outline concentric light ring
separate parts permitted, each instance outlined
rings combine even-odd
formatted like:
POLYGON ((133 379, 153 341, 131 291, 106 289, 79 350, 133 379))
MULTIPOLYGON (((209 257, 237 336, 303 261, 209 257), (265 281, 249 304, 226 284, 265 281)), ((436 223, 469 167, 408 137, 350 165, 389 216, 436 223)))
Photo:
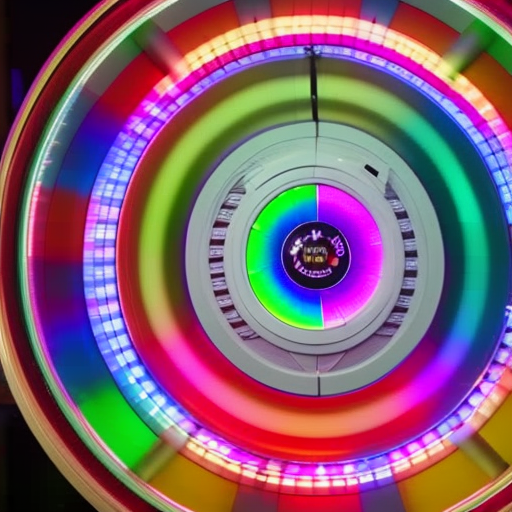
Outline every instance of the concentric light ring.
MULTIPOLYGON (((397 67, 396 65, 392 65, 387 68, 398 73, 402 77, 407 76, 413 79, 412 75, 408 75, 403 68, 397 67)), ((362 54, 356 51, 353 51, 353 58, 362 57, 365 61, 370 58, 367 54, 362 54)), ((344 50, 334 49, 333 54, 340 54, 345 56, 351 53, 348 49, 344 50)), ((435 90, 426 86, 423 82, 421 87, 424 88, 433 95, 435 94, 435 90)), ((150 110, 156 105, 153 101, 146 109, 150 110)), ((451 103, 446 103, 441 106, 445 108, 450 108, 451 103)), ((128 358, 131 359, 134 355, 134 353, 128 352, 128 358)), ((484 141, 479 143, 484 147, 489 147, 484 141)), ((506 154, 502 151, 496 155, 496 158, 502 155, 506 154)), ((463 118, 465 123, 470 123, 469 118, 463 118)), ((322 50, 327 54, 328 47, 323 47, 322 50)), ((147 384, 151 390, 155 384, 147 384)), ((298 54, 302 50, 298 48, 296 50, 298 54)), ((160 108, 155 111, 156 114, 160 112, 160 108)), ((506 166, 506 160, 501 164, 506 166)), ((150 405, 150 410, 153 410, 153 405, 150 405)), ((161 394, 158 394, 158 401, 160 398, 161 394)), ((275 51, 276 55, 279 55, 279 52, 275 51)), ((190 99, 190 96, 186 96, 187 99, 190 99)), ((174 413, 174 410, 171 405, 171 409, 174 413)), ((284 53, 288 54, 289 50, 284 53)), ((497 143, 497 139, 492 139, 496 141, 497 143)), ((174 111, 174 108, 170 109, 174 111)), ((460 122, 460 119, 456 120, 460 122)), ((101 236, 99 240, 102 240, 101 236)))
MULTIPOLYGON (((436 221, 433 207, 410 169, 386 147, 368 135, 350 128, 320 123, 320 131, 327 135, 312 137, 315 128, 306 122, 269 130, 249 140, 225 158, 210 176, 195 203, 187 232, 187 280, 195 310, 210 339, 238 367, 261 382, 292 393, 319 394, 319 386, 325 394, 335 394, 363 386, 382 377, 408 353, 422 337, 431 320, 437 305, 443 277, 443 264, 441 234, 435 230, 436 221), (358 318, 338 328, 316 333, 312 344, 308 332, 284 325, 268 313, 251 291, 250 279, 245 268, 244 248, 252 226, 262 207, 282 191, 309 182, 341 187, 362 200, 379 224, 385 238, 387 258, 383 272, 386 277, 380 285, 378 295, 358 318), (394 174, 392 180, 412 197, 408 201, 410 207, 422 212, 417 217, 417 229, 422 238, 419 249, 424 268, 423 275, 432 275, 427 268, 436 269, 435 276, 420 279, 417 291, 418 300, 413 302, 413 310, 422 312, 422 318, 409 319, 407 328, 385 354, 382 348, 378 356, 386 361, 383 366, 376 358, 361 372, 363 361, 358 360, 357 369, 346 367, 341 371, 319 375, 306 372, 291 361, 286 363, 290 353, 317 355, 342 353, 368 339, 379 329, 389 315, 400 293, 404 270, 404 246, 394 213, 384 196, 385 184, 391 173, 381 172, 378 181, 363 168, 368 163, 382 170, 394 167, 403 185, 394 174), (213 238, 226 239, 219 245, 211 245, 208 226, 215 225, 226 204, 237 205, 223 222, 222 233, 216 235, 213 227, 213 238), (335 170, 324 167, 314 167, 316 154, 322 154, 322 165, 341 166, 335 170), (302 167, 283 172, 283 168, 294 165, 295 160, 286 156, 294 154, 302 167), (209 280, 219 292, 218 298, 205 285, 209 280), (229 325, 242 319, 245 323, 234 330, 229 325), (210 251, 210 265, 201 255, 210 251), (388 154, 389 159, 384 161, 376 157, 388 154), (344 155, 343 162, 339 163, 340 152, 344 155), (243 332, 243 342, 237 331, 243 332)), ((362 348, 368 359, 378 349, 362 348)), ((283 292, 274 292, 275 297, 282 297, 283 292)))
MULTIPOLYGON (((510 215, 509 196, 510 191, 508 188, 508 184, 504 176, 505 173, 509 172, 509 165, 504 159, 501 163, 502 168, 493 167, 494 177, 495 181, 500 184, 500 189, 503 199, 506 204, 504 206, 508 215, 510 215)), ((489 164, 495 166, 500 163, 499 158, 503 158, 505 156, 504 152, 499 150, 501 149, 499 143, 496 146, 498 152, 497 155, 493 156, 486 157, 489 164)), ((498 137, 492 141, 496 142, 500 138, 501 138, 508 152, 510 149, 509 143, 510 141, 509 134, 504 130, 499 132, 499 137, 498 137)), ((119 319, 117 316, 117 310, 114 305, 113 310, 114 318, 109 319, 110 324, 108 325, 108 329, 112 328, 115 329, 119 319)), ((500 353, 500 355, 496 357, 501 361, 506 363, 507 358, 508 356, 506 354, 500 353)), ((140 395, 134 399, 138 400, 140 397, 143 401, 144 399, 140 394, 140 393, 144 394, 144 392, 141 388, 137 389, 135 394, 140 395)), ((112 206, 115 211, 116 206, 115 201, 119 198, 115 198, 113 203, 109 203, 108 207, 112 206)), ((105 281, 103 284, 106 289, 111 283, 105 281)), ((130 352, 126 352, 126 356, 130 358, 134 355, 130 352)), ((36 186, 33 191, 32 197, 35 198, 37 195, 36 190, 35 192, 36 186)), ((480 137, 474 132, 474 139, 475 141, 480 137)), ((58 381, 58 376, 54 375, 54 379, 58 381)), ((474 398, 474 403, 478 402, 478 399, 474 398)), ((113 210, 108 213, 113 215, 113 210)), ((112 235, 112 230, 107 234, 112 235)), ((61 393, 57 388, 56 393, 61 393)), ((507 350, 504 345, 505 353, 507 350)), ((486 150, 489 149, 487 145, 486 150)), ((499 130, 503 130, 500 127, 499 130)), ((99 239, 102 237, 98 237, 98 241, 99 239)), ((113 262, 107 262, 110 264, 113 262)), ((401 73, 404 71, 402 69, 401 73)), ((162 426, 160 424, 159 428, 162 426)), ((35 218, 35 215, 32 217, 35 218)), ((124 362, 121 364, 125 364, 124 362)), ((110 309, 109 312, 110 315, 110 309)))

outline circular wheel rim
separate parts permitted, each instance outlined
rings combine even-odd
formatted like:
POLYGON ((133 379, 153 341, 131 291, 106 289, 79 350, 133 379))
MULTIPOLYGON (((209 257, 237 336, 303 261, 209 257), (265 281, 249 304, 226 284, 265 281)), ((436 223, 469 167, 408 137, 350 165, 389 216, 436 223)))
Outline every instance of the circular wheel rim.
MULTIPOLYGON (((9 158, 9 154, 7 154, 7 161, 9 158)), ((6 261, 4 258, 4 263, 6 261)), ((92 21, 91 19, 91 23, 92 25, 92 21)), ((96 14, 98 14, 97 12, 96 14)), ((10 147, 12 147, 11 145, 10 147)), ((97 19, 97 18, 96 17, 96 19, 97 19)), ((4 218, 5 218, 5 217, 4 216, 4 218)), ((6 236, 7 236, 7 235, 6 234, 6 236)))

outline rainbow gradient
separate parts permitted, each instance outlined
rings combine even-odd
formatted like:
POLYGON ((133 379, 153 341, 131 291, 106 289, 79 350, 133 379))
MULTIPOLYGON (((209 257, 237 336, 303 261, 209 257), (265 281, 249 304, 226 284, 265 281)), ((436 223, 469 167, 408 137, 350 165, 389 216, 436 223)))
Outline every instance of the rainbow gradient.
MULTIPOLYGON (((134 346, 120 300, 116 248, 120 216, 129 183, 141 158, 155 137, 180 111, 216 83, 258 63, 303 57, 304 44, 318 44, 325 56, 373 67, 410 85, 424 95, 459 126, 476 147, 497 188, 508 223, 512 223, 511 172, 512 137, 504 121, 488 101, 463 75, 452 81, 444 71, 442 58, 421 44, 393 30, 351 18, 290 16, 240 27, 185 55, 178 78, 164 77, 124 119, 122 111, 112 125, 101 124, 103 138, 92 123, 79 130, 75 143, 95 148, 54 186, 63 197, 71 189, 85 211, 85 232, 75 253, 46 261, 37 254, 44 218, 43 198, 48 197, 50 178, 45 174, 57 129, 50 133, 35 160, 25 214, 27 219, 21 257, 29 260, 22 273, 26 314, 35 352, 55 395, 70 397, 73 416, 83 415, 82 421, 128 467, 132 468, 156 439, 174 428, 188 439, 184 451, 227 473, 231 477, 293 487, 305 481, 310 488, 356 486, 395 475, 450 447, 449 435, 466 423, 478 426, 500 405, 508 392, 500 382, 507 366, 511 364, 511 318, 509 309, 501 313, 508 333, 499 340, 492 362, 461 404, 431 430, 388 453, 361 460, 296 464, 249 453, 199 424, 152 375, 134 346), (40 290, 39 269, 46 264, 49 283, 54 263, 69 274, 75 301, 47 302, 40 290), (56 323, 63 315, 62 305, 70 308, 69 323, 56 323), (115 425, 111 419, 112 410, 117 414, 115 425), (140 443, 132 450, 133 437, 140 443)), ((267 310, 284 322, 305 329, 327 329, 343 324, 362 309, 378 286, 383 252, 379 231, 368 210, 348 193, 327 185, 308 185, 284 192, 265 207, 253 225, 247 247, 247 267, 254 292, 267 310), (355 257, 348 275, 334 289, 314 293, 294 288, 276 265, 261 266, 255 256, 266 243, 275 251, 297 223, 319 219, 337 226, 345 234, 355 257), (282 307, 273 299, 271 291, 284 297, 282 307)), ((456 372, 456 360, 447 352, 443 367, 428 368, 432 381, 456 372)), ((458 352, 462 344, 470 345, 472 338, 457 324, 453 329, 458 352)), ((478 298, 469 291, 466 298, 467 310, 478 309, 478 298)), ((62 126, 76 98, 69 97, 60 119, 62 126)), ((420 399, 412 390, 403 392, 403 401, 409 403, 420 399)), ((172 339, 185 335, 177 329, 166 334, 172 339)), ((71 94, 80 94, 78 86, 71 94)))
POLYGON ((251 228, 247 242, 246 257, 247 272, 252 289, 260 302, 272 315, 288 325, 303 329, 320 330, 338 327, 345 324, 366 306, 375 293, 382 273, 383 255, 383 245, 377 224, 366 207, 350 194, 333 186, 309 184, 295 187, 279 194, 262 209, 251 228), (281 259, 282 246, 288 234, 299 225, 316 221, 324 222, 336 228, 346 237, 352 256, 352 261, 347 275, 336 285, 324 290, 314 290, 303 287, 294 282, 285 271, 281 259))

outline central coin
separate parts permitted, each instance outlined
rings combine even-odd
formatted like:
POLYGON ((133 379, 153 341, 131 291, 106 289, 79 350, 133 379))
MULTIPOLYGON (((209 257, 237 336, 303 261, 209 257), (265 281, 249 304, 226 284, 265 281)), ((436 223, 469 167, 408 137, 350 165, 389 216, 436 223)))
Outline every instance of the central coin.
POLYGON ((297 284, 305 288, 317 290, 333 287, 345 277, 350 267, 351 256, 349 247, 346 239, 338 229, 328 223, 317 221, 302 223, 290 232, 283 244, 281 254, 283 266, 289 278, 297 284))

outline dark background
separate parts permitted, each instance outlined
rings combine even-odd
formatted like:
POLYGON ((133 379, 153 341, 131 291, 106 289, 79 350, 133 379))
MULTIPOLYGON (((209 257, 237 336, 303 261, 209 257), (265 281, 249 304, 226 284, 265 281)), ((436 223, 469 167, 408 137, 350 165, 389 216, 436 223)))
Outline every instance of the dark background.
MULTIPOLYGON (((96 0, 38 0, 31 2, 23 2, 19 0, 0 0, 0 149, 2 149, 8 129, 12 123, 24 97, 39 71, 55 48, 73 25, 96 4, 96 0)), ((8 391, 3 375, 0 370, 0 512, 94 512, 93 508, 78 494, 53 465, 31 433, 8 391)))
POLYGON ((97 4, 98 0, 72 0, 68 1, 52 0, 25 2, 18 0, 0 0, 0 16, 3 9, 5 19, 3 31, 6 42, 5 46, 7 74, 7 93, 9 97, 9 120, 12 121, 21 101, 41 68, 50 55, 63 38, 84 15, 97 4))

